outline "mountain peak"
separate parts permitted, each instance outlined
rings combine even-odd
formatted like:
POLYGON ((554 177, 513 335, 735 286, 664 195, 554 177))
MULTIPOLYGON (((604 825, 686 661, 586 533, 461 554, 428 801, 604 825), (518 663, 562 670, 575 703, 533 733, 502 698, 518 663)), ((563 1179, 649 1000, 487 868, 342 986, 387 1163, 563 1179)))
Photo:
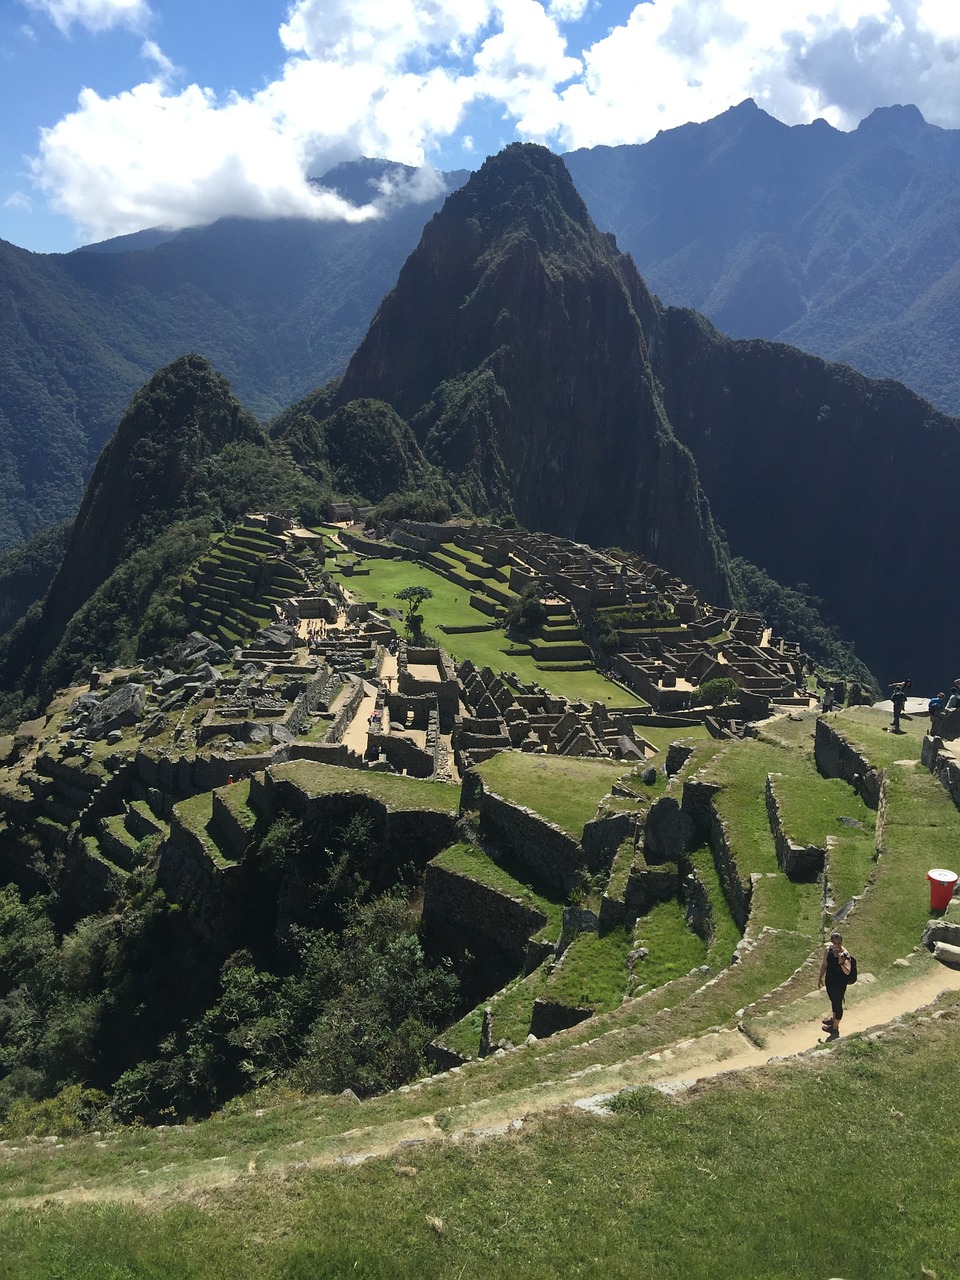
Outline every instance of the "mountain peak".
POLYGON ((917 106, 913 104, 893 104, 889 106, 876 108, 858 126, 856 133, 882 135, 895 134, 929 128, 928 124, 917 106))
POLYGON ((568 234, 575 226, 580 232, 592 228, 592 221, 562 159, 543 146, 531 143, 513 143, 487 160, 459 191, 449 198, 442 217, 475 218, 484 234, 498 236, 523 226, 540 242, 568 234))

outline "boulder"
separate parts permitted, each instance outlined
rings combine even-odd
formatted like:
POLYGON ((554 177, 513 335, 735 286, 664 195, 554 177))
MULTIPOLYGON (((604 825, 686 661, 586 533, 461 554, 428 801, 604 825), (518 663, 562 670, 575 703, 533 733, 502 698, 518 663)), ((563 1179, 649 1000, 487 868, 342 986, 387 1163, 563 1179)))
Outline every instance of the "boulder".
POLYGON ((90 710, 84 732, 87 738, 102 738, 117 729, 125 728, 137 723, 143 717, 147 692, 144 684, 130 683, 120 685, 112 689, 90 710))

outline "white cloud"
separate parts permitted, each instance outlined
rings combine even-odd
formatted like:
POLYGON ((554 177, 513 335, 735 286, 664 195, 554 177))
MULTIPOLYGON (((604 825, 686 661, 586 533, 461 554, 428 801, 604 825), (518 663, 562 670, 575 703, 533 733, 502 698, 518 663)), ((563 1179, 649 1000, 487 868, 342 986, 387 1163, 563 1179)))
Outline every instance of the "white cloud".
POLYGON ((770 0, 655 0, 635 7, 628 20, 584 53, 585 76, 561 94, 563 105, 558 115, 558 140, 567 147, 646 140, 658 129, 706 119, 749 96, 786 123, 805 122, 822 115, 840 128, 852 128, 875 107, 900 102, 915 102, 930 120, 948 126, 960 125, 960 95, 956 94, 960 7, 952 0, 770 0))
POLYGON ((20 191, 15 191, 5 198, 3 203, 5 207, 20 212, 31 212, 33 207, 32 202, 29 197, 20 191))
POLYGON ((120 27, 140 30, 152 14, 146 0, 23 0, 29 7, 48 16, 63 34, 68 34, 74 24, 82 26, 94 33, 120 27))
MULTIPOLYGON (((35 176, 56 207, 70 214, 86 234, 105 236, 152 224, 183 226, 224 215, 342 217, 361 216, 307 181, 340 161, 367 154, 422 165, 453 137, 464 152, 477 144, 478 113, 503 120, 502 135, 542 140, 560 148, 644 140, 661 128, 709 118, 749 95, 789 124, 824 116, 840 127, 852 127, 875 106, 912 101, 936 124, 960 125, 956 70, 960 61, 960 5, 954 0, 654 0, 619 9, 620 23, 588 48, 570 47, 574 23, 600 10, 596 0, 294 0, 278 33, 287 58, 278 77, 255 94, 220 98, 196 84, 174 91, 169 83, 176 70, 155 43, 146 40, 141 52, 158 67, 155 80, 110 98, 84 89, 75 110, 42 134, 35 176)), ((62 26, 130 21, 149 12, 144 0, 29 0, 62 26)), ((384 201, 423 193, 416 185, 385 191, 362 216, 374 216, 384 201)), ((615 0, 602 0, 604 17, 614 12, 615 0)))
POLYGON ((155 64, 160 79, 166 82, 179 74, 180 70, 163 52, 157 43, 151 39, 143 41, 140 50, 140 56, 155 64))

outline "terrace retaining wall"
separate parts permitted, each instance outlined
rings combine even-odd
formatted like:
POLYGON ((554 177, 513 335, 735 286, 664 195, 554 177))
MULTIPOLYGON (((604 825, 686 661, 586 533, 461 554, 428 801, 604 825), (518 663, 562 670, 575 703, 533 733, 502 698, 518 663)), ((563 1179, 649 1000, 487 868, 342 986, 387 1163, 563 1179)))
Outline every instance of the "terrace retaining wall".
POLYGON ((765 786, 765 798, 768 817, 774 840, 778 863, 787 876, 794 881, 815 881, 824 869, 826 858, 826 848, 814 845, 800 845, 790 839, 785 830, 778 800, 775 791, 775 779, 780 776, 768 773, 765 786))
POLYGON ((531 946, 530 938, 547 924, 548 918, 543 912, 469 877, 430 862, 425 870, 422 921, 427 935, 468 932, 472 937, 496 948, 525 971, 539 963, 541 948, 531 946))
POLYGON ((511 802, 484 787, 480 797, 480 837, 519 860, 539 877, 565 894, 574 887, 586 865, 585 857, 578 843, 568 833, 531 810, 511 802))
POLYGON ((818 770, 826 777, 839 777, 849 783, 869 807, 877 810, 880 797, 881 773, 868 762, 837 730, 834 725, 821 717, 816 722, 814 756, 818 770))

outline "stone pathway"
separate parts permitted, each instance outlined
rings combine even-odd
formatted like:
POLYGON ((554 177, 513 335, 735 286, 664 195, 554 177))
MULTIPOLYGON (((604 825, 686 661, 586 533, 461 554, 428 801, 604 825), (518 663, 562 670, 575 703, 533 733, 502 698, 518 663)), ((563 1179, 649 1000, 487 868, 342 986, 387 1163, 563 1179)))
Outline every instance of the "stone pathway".
POLYGON ((377 697, 377 688, 364 679, 363 684, 365 692, 363 697, 351 722, 348 726, 342 738, 343 744, 361 756, 365 754, 367 747, 367 737, 369 726, 369 719, 376 707, 377 697))
MULTIPOLYGON (((818 1049, 822 993, 809 994, 811 1016, 770 1034, 768 1045, 760 1049, 733 1028, 715 1031, 613 1064, 597 1064, 565 1076, 500 1095, 491 1076, 493 1095, 444 1111, 441 1117, 429 1112, 403 1120, 352 1128, 311 1142, 309 1138, 254 1152, 252 1159, 223 1157, 164 1167, 138 1186, 129 1184, 69 1187, 40 1195, 6 1200, 7 1208, 34 1208, 60 1204, 104 1202, 155 1204, 161 1199, 196 1197, 256 1176, 283 1176, 323 1167, 352 1167, 371 1159, 411 1153, 414 1147, 492 1138, 519 1131, 532 1117, 571 1107, 605 1116, 610 1098, 621 1089, 642 1086, 655 1088, 668 1095, 683 1092, 697 1082, 798 1057, 812 1051, 831 1052, 832 1045, 818 1049)), ((927 1008, 943 990, 960 990, 960 972, 937 965, 894 989, 877 991, 849 1005, 844 1021, 844 1035, 881 1029, 905 1014, 927 1008)))

